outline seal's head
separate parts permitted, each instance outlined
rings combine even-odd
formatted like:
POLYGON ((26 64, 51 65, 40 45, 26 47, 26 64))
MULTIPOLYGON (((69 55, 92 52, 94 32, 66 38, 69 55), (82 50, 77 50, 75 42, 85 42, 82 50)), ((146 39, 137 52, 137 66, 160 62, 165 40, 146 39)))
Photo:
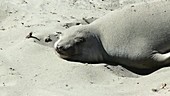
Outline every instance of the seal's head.
POLYGON ((93 32, 94 30, 89 27, 90 26, 84 25, 78 25, 80 26, 75 26, 68 29, 64 32, 62 34, 59 40, 55 42, 54 47, 57 52, 61 58, 63 58, 67 60, 83 62, 91 62, 89 63, 99 62, 103 61, 103 56, 102 51, 103 53, 103 48, 98 35, 93 32))

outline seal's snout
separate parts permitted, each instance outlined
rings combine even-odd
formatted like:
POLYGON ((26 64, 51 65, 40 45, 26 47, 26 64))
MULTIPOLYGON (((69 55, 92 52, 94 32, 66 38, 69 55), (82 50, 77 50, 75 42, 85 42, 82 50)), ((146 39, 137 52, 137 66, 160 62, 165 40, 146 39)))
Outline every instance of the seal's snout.
POLYGON ((61 55, 65 56, 69 56, 73 54, 74 52, 74 48, 71 46, 66 46, 65 44, 65 46, 57 44, 57 47, 56 45, 55 49, 57 52, 58 53, 61 55))
POLYGON ((66 50, 63 46, 56 45, 58 46, 56 46, 56 50, 59 54, 60 53, 66 50))

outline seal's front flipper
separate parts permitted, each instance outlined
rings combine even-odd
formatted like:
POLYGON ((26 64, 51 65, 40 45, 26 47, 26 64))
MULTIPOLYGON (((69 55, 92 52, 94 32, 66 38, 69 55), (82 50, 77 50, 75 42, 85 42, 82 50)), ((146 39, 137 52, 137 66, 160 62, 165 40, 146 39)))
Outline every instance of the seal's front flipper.
POLYGON ((154 52, 152 56, 153 59, 158 62, 164 62, 165 64, 170 63, 170 52, 162 54, 158 52, 154 52))

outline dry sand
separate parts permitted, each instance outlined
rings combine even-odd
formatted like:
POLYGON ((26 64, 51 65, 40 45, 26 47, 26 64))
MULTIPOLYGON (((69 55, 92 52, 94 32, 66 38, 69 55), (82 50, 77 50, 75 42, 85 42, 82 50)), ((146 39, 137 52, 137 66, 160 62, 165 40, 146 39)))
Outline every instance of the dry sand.
MULTIPOLYGON (((53 44, 57 39, 56 32, 60 32, 66 29, 63 25, 67 24, 67 27, 74 25, 78 22, 83 24, 87 23, 81 18, 92 18, 90 17, 98 18, 109 12, 119 7, 129 4, 143 1, 147 1, 145 0, 77 0, 0 0, 0 96, 170 96, 170 67, 160 69, 150 74, 141 76, 133 73, 127 70, 120 66, 105 66, 105 64, 85 64, 74 62, 66 61, 58 57, 55 53, 54 49, 52 48, 53 44), (26 39, 26 37, 31 31, 34 37, 35 36, 41 40, 39 41, 34 38, 26 39), (45 42, 45 38, 48 38, 49 34, 51 36, 52 42, 45 42)), ((92 21, 94 20, 88 19, 92 21)))

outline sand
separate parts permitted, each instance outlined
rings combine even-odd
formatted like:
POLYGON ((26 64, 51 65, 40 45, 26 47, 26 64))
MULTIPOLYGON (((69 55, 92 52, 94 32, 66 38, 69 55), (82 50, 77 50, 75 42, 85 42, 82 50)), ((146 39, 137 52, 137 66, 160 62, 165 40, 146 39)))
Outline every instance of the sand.
POLYGON ((142 2, 142 0, 97 0, 24 0, 0 0, 0 96, 170 96, 170 68, 168 67, 160 69, 152 73, 145 75, 139 75, 132 72, 120 66, 106 66, 106 64, 86 64, 75 62, 70 62, 62 59, 57 56, 53 48, 53 44, 57 39, 56 32, 61 32, 66 29, 65 24, 68 27, 76 25, 76 23, 84 24, 88 23, 81 18, 84 18, 90 22, 94 21, 88 18, 99 18, 111 11, 114 11, 114 9, 133 3, 142 2), (33 36, 41 40, 39 41, 34 38, 26 38, 31 31, 33 36), (45 39, 49 39, 49 34, 52 41, 48 40, 45 43, 45 39))

